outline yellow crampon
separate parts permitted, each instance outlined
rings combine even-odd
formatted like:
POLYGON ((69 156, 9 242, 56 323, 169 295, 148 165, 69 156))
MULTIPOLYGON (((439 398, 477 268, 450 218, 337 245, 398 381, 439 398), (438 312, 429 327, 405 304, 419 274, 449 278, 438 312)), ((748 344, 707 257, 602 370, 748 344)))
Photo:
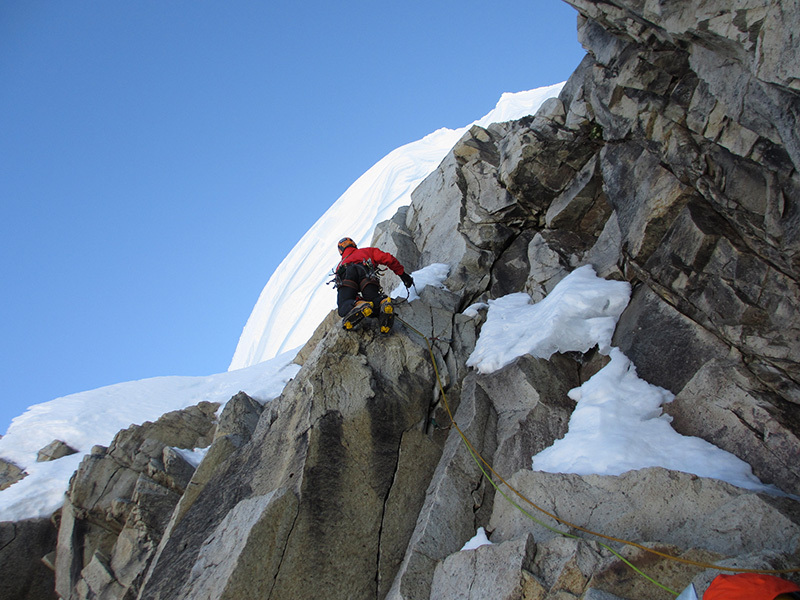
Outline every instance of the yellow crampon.
POLYGON ((392 329, 394 321, 394 309, 391 298, 387 297, 381 301, 379 308, 379 314, 380 332, 383 334, 388 334, 392 329))
POLYGON ((370 316, 373 311, 373 303, 362 300, 358 302, 354 308, 342 321, 342 325, 345 330, 351 330, 365 318, 370 316))

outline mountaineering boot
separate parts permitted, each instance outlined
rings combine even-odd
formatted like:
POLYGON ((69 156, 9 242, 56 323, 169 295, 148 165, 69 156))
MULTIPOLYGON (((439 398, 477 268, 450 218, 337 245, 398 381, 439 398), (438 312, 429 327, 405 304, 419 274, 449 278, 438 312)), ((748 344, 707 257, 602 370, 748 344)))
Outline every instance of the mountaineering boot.
POLYGON ((362 300, 356 302, 354 307, 343 320, 342 323, 343 328, 347 330, 351 330, 359 324, 364 318, 368 317, 373 313, 373 303, 362 300))
POLYGON ((392 330, 394 319, 394 306, 392 305, 391 298, 387 297, 380 301, 378 319, 381 334, 387 334, 392 330))

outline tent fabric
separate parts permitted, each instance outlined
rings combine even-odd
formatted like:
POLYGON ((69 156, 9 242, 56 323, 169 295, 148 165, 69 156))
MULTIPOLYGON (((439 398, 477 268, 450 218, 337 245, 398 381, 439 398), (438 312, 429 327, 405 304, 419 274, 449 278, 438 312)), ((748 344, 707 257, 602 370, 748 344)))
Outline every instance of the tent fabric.
POLYGON ((781 594, 800 591, 800 586, 792 582, 773 576, 762 574, 743 573, 734 575, 720 575, 715 578, 703 596, 703 600, 773 600, 781 594))

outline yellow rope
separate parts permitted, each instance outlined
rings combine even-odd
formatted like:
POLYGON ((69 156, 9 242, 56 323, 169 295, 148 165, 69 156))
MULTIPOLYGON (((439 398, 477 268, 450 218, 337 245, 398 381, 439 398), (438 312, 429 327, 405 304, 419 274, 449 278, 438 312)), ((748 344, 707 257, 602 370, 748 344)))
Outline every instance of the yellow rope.
MULTIPOLYGON (((500 476, 474 447, 456 422, 449 406, 439 372, 432 346, 428 337, 399 316, 396 318, 426 341, 445 409, 452 425, 459 434, 482 472, 486 475, 481 463, 501 482, 527 504, 561 524, 581 532, 604 539, 633 547, 659 556, 666 559, 685 564, 705 569, 742 573, 781 574, 795 573, 800 572, 800 568, 778 570, 748 569, 721 566, 687 559, 668 554, 629 540, 615 537, 593 531, 572 523, 553 514, 534 503, 500 476)), ((505 495, 488 475, 487 478, 505 498, 527 516, 535 521, 535 519, 505 495)), ((620 557, 629 565, 652 582, 676 595, 677 593, 656 582, 639 571, 624 558, 620 557)), ((567 537, 575 537, 570 534, 556 530, 540 522, 547 528, 567 537)))

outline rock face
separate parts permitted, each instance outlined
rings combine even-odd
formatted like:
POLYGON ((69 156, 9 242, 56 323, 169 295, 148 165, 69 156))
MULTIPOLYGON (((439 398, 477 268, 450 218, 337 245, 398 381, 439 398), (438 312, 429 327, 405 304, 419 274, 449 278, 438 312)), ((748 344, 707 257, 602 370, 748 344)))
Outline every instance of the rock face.
POLYGON ((0 523, 0 565, 2 565, 2 577, 0 577, 0 598, 18 600, 52 600, 56 598, 53 572, 41 559, 55 549, 57 530, 51 519, 30 519, 24 521, 0 523))
POLYGON ((109 448, 97 446, 84 459, 72 479, 62 513, 55 566, 57 594, 64 599, 119 598, 135 597, 145 570, 154 553, 174 509, 185 490, 194 470, 174 448, 194 448, 208 446, 214 433, 214 414, 219 405, 205 402, 197 406, 163 415, 158 421, 128 428, 118 433, 109 448))
POLYGON ((263 407, 242 393, 229 402, 214 429, 211 406, 192 409, 167 436, 150 430, 154 424, 122 431, 109 449, 97 448, 74 476, 58 534, 55 587, 60 597, 157 600, 297 598, 435 600, 490 598, 552 600, 668 599, 674 595, 635 575, 624 560, 676 591, 693 582, 701 593, 717 572, 697 563, 760 569, 796 568, 800 541, 800 412, 800 174, 800 44, 800 6, 796 2, 568 0, 579 12, 578 35, 588 54, 560 93, 531 118, 470 130, 412 197, 412 204, 378 227, 374 242, 412 268, 448 263, 447 289, 425 288, 417 301, 399 305, 394 335, 381 337, 371 328, 342 332, 334 315, 325 320, 296 360, 304 366, 280 398, 263 407), (574 404, 566 394, 602 368, 605 359, 594 350, 540 359, 524 356, 489 376, 466 368, 485 316, 463 314, 472 304, 522 290, 538 301, 572 270, 588 263, 602 276, 631 282, 634 293, 612 340, 634 363, 641 378, 671 391, 676 399, 666 407, 678 432, 703 438, 749 462, 758 478, 790 496, 771 496, 665 469, 645 469, 613 477, 533 472, 530 457, 565 435, 574 404), (205 446, 214 440, 196 472, 172 449, 205 446), (479 526, 487 528, 493 545, 460 551, 479 526), (472 452, 480 454, 505 480, 497 492, 472 452), (635 546, 591 535, 585 529, 629 539, 635 546), (508 502, 509 498, 540 520, 534 523, 508 502), (539 513, 528 501, 563 519, 559 523, 539 513))
POLYGON ((357 337, 335 329, 322 339, 279 400, 273 401, 261 417, 250 442, 223 462, 163 545, 140 598, 301 598, 321 594, 330 598, 374 598, 396 572, 396 556, 402 556, 424 493, 424 482, 435 464, 441 442, 423 435, 434 387, 433 372, 425 348, 408 336, 391 336, 377 343, 372 332, 357 337))

